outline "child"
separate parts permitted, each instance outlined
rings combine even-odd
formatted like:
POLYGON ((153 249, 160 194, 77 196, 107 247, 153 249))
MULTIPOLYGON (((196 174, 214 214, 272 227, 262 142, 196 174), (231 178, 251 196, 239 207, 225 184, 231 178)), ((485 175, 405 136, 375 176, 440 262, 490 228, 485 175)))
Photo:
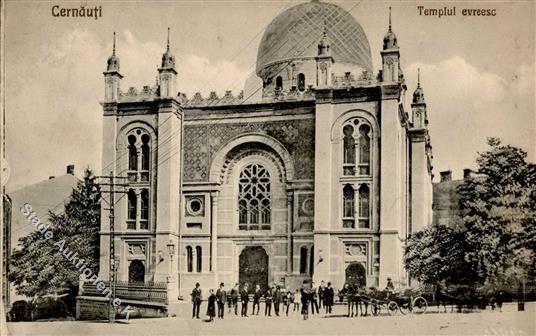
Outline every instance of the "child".
POLYGON ((300 311, 299 308, 301 299, 301 295, 299 289, 296 289, 294 296, 293 307, 293 311, 297 311, 296 310, 299 312, 300 311))
POLYGON ((211 323, 214 319, 215 313, 215 305, 216 297, 213 289, 210 289, 209 293, 208 302, 207 315, 209 316, 209 320, 211 323))

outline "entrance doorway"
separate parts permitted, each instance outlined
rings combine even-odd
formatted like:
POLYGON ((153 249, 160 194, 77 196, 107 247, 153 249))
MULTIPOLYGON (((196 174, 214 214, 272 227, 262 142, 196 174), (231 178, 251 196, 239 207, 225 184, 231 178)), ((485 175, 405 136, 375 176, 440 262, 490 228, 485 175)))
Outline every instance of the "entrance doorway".
POLYGON ((366 286, 366 272, 365 268, 362 264, 357 262, 353 262, 348 265, 346 269, 345 276, 345 283, 351 286, 357 286, 359 287, 366 286))
POLYGON ((248 284, 250 289, 255 288, 255 285, 259 284, 262 290, 268 288, 268 255, 263 247, 259 246, 250 246, 243 249, 239 257, 239 281, 240 289, 246 283, 248 284))
POLYGON ((144 282, 145 272, 145 266, 141 260, 133 260, 130 262, 128 275, 129 277, 129 282, 144 282))

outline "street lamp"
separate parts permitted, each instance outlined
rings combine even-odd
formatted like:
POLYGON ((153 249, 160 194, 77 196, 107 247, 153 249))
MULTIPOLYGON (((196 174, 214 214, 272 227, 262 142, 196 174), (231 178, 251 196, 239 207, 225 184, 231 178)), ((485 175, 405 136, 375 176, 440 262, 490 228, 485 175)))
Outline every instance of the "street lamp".
POLYGON ((175 252, 175 245, 170 239, 170 241, 167 245, 168 251, 170 258, 170 278, 172 277, 173 273, 173 256, 175 252))

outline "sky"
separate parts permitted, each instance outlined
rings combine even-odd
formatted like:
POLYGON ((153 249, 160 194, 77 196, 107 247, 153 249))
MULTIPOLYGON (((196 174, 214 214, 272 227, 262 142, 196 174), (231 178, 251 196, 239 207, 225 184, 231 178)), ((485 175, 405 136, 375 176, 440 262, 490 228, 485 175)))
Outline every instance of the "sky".
MULTIPOLYGON (((103 72, 112 50, 112 33, 117 31, 117 50, 123 75, 122 90, 154 84, 158 65, 165 50, 167 27, 171 28, 171 49, 177 59, 178 89, 190 96, 199 91, 206 97, 211 90, 221 95, 228 89, 238 94, 255 69, 257 48, 265 28, 281 11, 304 1, 109 1, 93 2, 61 1, 8 1, 5 10, 6 155, 12 172, 6 188, 8 192, 45 179, 52 175, 63 175, 67 164, 75 164, 78 177, 86 166, 100 173, 102 142, 102 109, 100 105, 104 94, 103 72), (102 7, 102 18, 56 18, 51 15, 52 5, 70 8, 82 5, 102 7)), ((535 5, 533 1, 485 2, 418 1, 330 1, 351 12, 364 29, 370 43, 375 73, 381 68, 380 52, 388 21, 388 6, 392 7, 393 29, 400 45, 401 63, 408 88, 405 110, 411 112, 410 99, 417 82, 417 68, 421 69, 421 82, 427 103, 430 134, 432 141, 435 182, 441 171, 452 169, 454 178, 461 178, 463 168, 474 168, 477 152, 487 150, 486 137, 495 136, 528 152, 530 162, 535 160, 536 134, 535 83, 535 5), (419 15, 418 5, 427 8, 456 7, 456 16, 443 17, 419 15), (468 17, 461 14, 463 8, 485 8, 497 10, 495 17, 468 17)))

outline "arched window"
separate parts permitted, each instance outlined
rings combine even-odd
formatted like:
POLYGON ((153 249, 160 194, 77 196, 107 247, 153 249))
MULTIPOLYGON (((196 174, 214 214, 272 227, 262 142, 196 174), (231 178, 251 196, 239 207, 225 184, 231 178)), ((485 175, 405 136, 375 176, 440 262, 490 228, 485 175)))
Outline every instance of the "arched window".
POLYGON ((132 135, 128 135, 128 151, 129 155, 128 164, 128 169, 129 171, 128 176, 133 180, 135 180, 136 176, 136 172, 138 168, 138 154, 136 146, 136 140, 137 142, 136 136, 132 135))
POLYGON ((197 272, 201 272, 202 270, 202 251, 201 246, 196 246, 196 270, 197 272))
POLYGON ((302 92, 305 91, 305 75, 303 73, 299 73, 297 77, 298 90, 302 92))
POLYGON ((343 167, 344 175, 355 175, 355 140, 353 136, 354 128, 350 125, 346 125, 343 129, 344 138, 343 139, 343 167))
POLYGON ((269 173, 265 167, 259 164, 250 164, 243 169, 240 174, 239 181, 238 209, 239 211, 239 230, 269 230, 271 222, 270 176, 269 173))
POLYGON ((191 246, 187 246, 186 248, 187 266, 187 272, 193 272, 193 250, 191 246))
POLYGON ((305 274, 307 271, 307 261, 308 251, 307 247, 303 246, 300 250, 300 274, 305 274))
POLYGON ((370 197, 369 187, 365 184, 362 184, 359 189, 359 228, 369 228, 369 223, 370 211, 369 207, 370 197))
POLYGON ((354 210, 355 194, 354 189, 351 185, 347 184, 343 189, 343 228, 353 228, 355 225, 354 214, 354 210))
POLYGON ((367 124, 362 124, 359 128, 359 175, 370 175, 370 138, 369 134, 370 132, 370 128, 367 124))
POLYGON ((137 198, 136 194, 134 190, 130 189, 127 194, 128 203, 127 224, 127 229, 136 229, 137 206, 137 198))
POLYGON ((150 138, 148 134, 143 134, 141 138, 142 142, 141 149, 141 180, 143 181, 147 181, 149 180, 150 158, 150 148, 149 146, 150 138))
POLYGON ((127 142, 128 166, 127 172, 128 182, 133 184, 127 194, 127 229, 136 230, 136 229, 149 230, 150 196, 150 187, 149 183, 151 164, 151 137, 146 129, 138 127, 130 130, 126 136, 127 142))
POLYGON ((130 182, 147 182, 149 181, 151 161, 151 138, 147 131, 141 128, 136 128, 130 132, 127 138, 128 162, 128 170, 127 174, 130 182))
POLYGON ((276 90, 280 90, 279 91, 283 89, 283 78, 281 76, 277 76, 276 79, 276 90))
POLYGON ((309 273, 311 277, 313 276, 314 272, 314 247, 313 245, 310 249, 309 260, 309 273))
POLYGON ((239 225, 247 225, 247 204, 246 200, 240 200, 239 203, 239 225))
POLYGON ((141 198, 141 204, 140 225, 140 229, 148 230, 149 207, 149 196, 148 189, 142 189, 140 196, 141 198))

